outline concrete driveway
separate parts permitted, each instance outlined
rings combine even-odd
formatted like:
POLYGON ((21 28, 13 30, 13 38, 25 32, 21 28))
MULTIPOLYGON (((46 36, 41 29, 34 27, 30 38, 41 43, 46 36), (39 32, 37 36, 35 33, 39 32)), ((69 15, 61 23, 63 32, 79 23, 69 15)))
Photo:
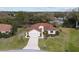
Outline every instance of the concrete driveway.
POLYGON ((22 49, 29 49, 36 50, 40 50, 39 46, 38 45, 38 37, 33 37, 29 39, 28 44, 22 49))

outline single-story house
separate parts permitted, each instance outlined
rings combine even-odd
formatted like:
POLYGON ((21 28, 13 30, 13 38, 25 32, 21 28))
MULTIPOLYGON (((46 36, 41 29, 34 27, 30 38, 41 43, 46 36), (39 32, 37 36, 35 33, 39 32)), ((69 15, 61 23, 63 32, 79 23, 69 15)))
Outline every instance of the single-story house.
MULTIPOLYGON (((44 36, 44 32, 47 32, 48 35, 53 34, 51 35, 55 35, 57 30, 56 31, 56 27, 54 25, 47 23, 36 23, 38 24, 30 25, 32 26, 28 28, 29 31, 27 32, 33 31, 31 30, 36 30, 40 32, 41 33, 40 36, 42 38, 44 38, 45 34, 44 36)), ((26 31, 26 37, 28 35, 26 31)))
POLYGON ((2 33, 6 33, 11 32, 12 26, 8 24, 0 24, 0 32, 2 33))
POLYGON ((12 25, 6 24, 0 24, 0 37, 4 36, 5 37, 4 35, 9 35, 11 33, 12 29, 12 25))

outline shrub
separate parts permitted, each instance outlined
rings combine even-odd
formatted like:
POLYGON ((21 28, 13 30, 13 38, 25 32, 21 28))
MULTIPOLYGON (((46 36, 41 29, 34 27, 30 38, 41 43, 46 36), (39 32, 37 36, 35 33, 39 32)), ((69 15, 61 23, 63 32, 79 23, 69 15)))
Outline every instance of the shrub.
POLYGON ((17 29, 16 28, 12 28, 11 31, 12 32, 1 33, 0 31, 0 38, 7 38, 12 36, 16 33, 17 29))
POLYGON ((2 36, 0 31, 0 33, 0 39, 2 36))
POLYGON ((45 37, 48 37, 48 33, 49 32, 45 31, 43 33, 45 37))

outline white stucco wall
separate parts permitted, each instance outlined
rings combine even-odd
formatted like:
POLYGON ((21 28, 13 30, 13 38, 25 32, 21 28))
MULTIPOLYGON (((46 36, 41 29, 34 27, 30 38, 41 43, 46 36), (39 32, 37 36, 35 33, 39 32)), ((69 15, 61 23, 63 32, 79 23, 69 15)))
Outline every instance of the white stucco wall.
POLYGON ((29 32, 29 36, 32 37, 37 37, 38 36, 39 37, 40 36, 40 32, 36 30, 32 30, 29 32))
POLYGON ((49 29, 48 31, 48 34, 56 34, 56 30, 51 30, 53 31, 52 33, 49 29))

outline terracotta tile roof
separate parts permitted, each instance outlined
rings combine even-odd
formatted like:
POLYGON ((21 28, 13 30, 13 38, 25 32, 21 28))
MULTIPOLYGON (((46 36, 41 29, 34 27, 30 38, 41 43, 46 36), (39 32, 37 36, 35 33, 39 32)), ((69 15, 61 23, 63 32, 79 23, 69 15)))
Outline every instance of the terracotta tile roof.
POLYGON ((50 30, 55 29, 54 25, 47 23, 39 23, 32 25, 30 28, 31 31, 33 29, 40 30, 39 27, 40 26, 44 26, 44 30, 50 30))
POLYGON ((10 31, 12 28, 12 26, 7 24, 0 24, 0 32, 3 31, 10 31))

